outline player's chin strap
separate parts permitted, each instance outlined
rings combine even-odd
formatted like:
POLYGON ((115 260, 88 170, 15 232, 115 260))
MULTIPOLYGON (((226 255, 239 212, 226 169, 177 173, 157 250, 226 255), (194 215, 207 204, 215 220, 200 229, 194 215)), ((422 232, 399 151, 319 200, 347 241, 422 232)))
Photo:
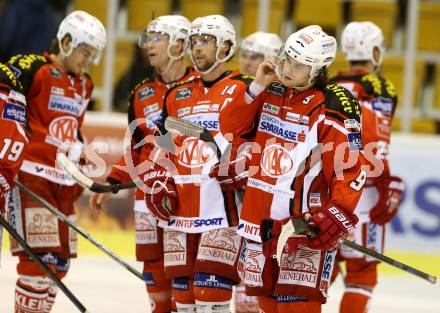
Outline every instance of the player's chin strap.
POLYGON ((230 48, 230 51, 226 57, 222 59, 219 58, 220 50, 221 49, 217 48, 216 57, 216 62, 207 69, 208 70, 203 71, 197 67, 196 62, 195 63, 191 50, 189 53, 190 58, 197 72, 201 73, 202 75, 206 75, 210 73, 215 69, 217 68, 217 66, 228 61, 232 56, 232 48, 230 48))
MULTIPOLYGON (((430 275, 417 269, 377 252, 369 249, 344 238, 343 245, 344 245, 356 251, 380 261, 430 282, 430 283, 435 284, 437 279, 436 276, 430 275)), ((278 239, 276 257, 279 265, 281 260, 281 256, 285 245, 289 237, 294 236, 303 235, 303 236, 307 234, 307 237, 312 238, 318 234, 319 229, 308 224, 308 223, 305 219, 291 218, 288 223, 283 225, 278 239)))
POLYGON ((182 53, 181 54, 177 56, 173 56, 171 53, 171 48, 176 45, 168 45, 167 52, 168 57, 169 59, 166 68, 162 71, 161 72, 158 68, 157 71, 159 75, 163 75, 167 72, 168 72, 172 65, 177 61, 183 58, 185 53, 185 49, 182 49, 182 53))

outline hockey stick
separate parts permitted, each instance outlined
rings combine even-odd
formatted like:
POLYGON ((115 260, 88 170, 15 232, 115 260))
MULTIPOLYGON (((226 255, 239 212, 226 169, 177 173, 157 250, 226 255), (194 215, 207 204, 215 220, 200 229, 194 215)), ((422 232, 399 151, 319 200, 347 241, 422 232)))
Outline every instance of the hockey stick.
MULTIPOLYGON (((344 245, 356 251, 380 261, 411 274, 428 281, 434 285, 436 282, 436 276, 430 275, 401 262, 386 256, 378 252, 369 249, 344 238, 343 245, 344 245)), ((307 235, 310 239, 316 236, 319 229, 310 226, 305 219, 292 219, 286 224, 282 226, 282 230, 278 239, 276 257, 279 265, 281 261, 281 256, 284 246, 291 235, 307 235)))
POLYGON ((74 180, 79 184, 89 190, 96 193, 104 193, 111 192, 115 193, 119 191, 119 190, 135 188, 137 183, 135 181, 127 183, 115 184, 116 185, 102 184, 94 181, 88 177, 82 172, 63 154, 59 153, 57 156, 57 161, 61 168, 71 175, 74 180))
POLYGON ((49 268, 32 250, 32 249, 26 242, 5 219, 0 213, 0 223, 8 232, 21 246, 25 251, 38 265, 47 275, 62 291, 73 304, 77 307, 79 311, 84 313, 90 312, 84 306, 66 286, 49 268))
MULTIPOLYGON (((165 129, 171 132, 176 131, 179 133, 192 137, 194 137, 211 145, 211 147, 216 153, 219 162, 221 162, 223 156, 227 154, 225 153, 222 154, 220 148, 212 135, 207 129, 201 126, 195 124, 189 121, 170 116, 168 116, 165 121, 165 129)), ((242 203, 243 200, 243 190, 236 189, 237 196, 242 203)))
POLYGON ((132 273, 140 279, 144 281, 142 274, 135 269, 116 255, 110 250, 86 232, 75 223, 71 221, 68 217, 58 210, 44 199, 39 196, 22 184, 15 179, 14 181, 17 186, 26 193, 32 198, 36 201, 42 205, 52 213, 57 216, 60 220, 66 223, 90 242, 113 259, 115 261, 132 273))

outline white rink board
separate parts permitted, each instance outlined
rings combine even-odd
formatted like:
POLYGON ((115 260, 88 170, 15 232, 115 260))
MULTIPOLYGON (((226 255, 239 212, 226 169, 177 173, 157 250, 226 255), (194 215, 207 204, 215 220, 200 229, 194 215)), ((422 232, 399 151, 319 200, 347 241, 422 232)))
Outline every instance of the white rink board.
POLYGON ((387 244, 392 250, 407 251, 417 251, 435 253, 440 253, 440 136, 403 135, 395 134, 392 138, 390 160, 392 174, 403 178, 407 188, 404 202, 396 217, 389 226, 388 231, 387 244))

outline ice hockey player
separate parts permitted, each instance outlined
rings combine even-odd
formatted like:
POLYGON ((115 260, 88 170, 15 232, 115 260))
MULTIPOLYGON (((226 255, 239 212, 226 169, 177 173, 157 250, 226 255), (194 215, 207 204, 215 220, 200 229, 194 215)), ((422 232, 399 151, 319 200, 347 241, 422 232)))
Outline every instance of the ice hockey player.
MULTIPOLYGON (((32 131, 32 136, 29 141, 28 149, 18 175, 19 181, 72 219, 75 219, 74 202, 83 190, 65 173, 56 167, 56 155, 58 149, 68 149, 72 158, 80 156, 82 141, 80 130, 93 88, 91 78, 84 72, 91 63, 97 63, 106 44, 106 33, 102 24, 98 19, 83 11, 74 11, 61 22, 56 39, 50 53, 42 55, 19 55, 12 57, 8 64, 23 86, 27 104, 26 114, 32 131)), ((33 249, 56 273, 59 278, 63 278, 69 269, 70 259, 76 257, 76 234, 37 202, 14 188, 14 194, 9 197, 9 221, 33 249)), ((33 260, 28 257, 17 244, 11 243, 12 253, 20 258, 17 267, 18 277, 15 294, 15 312, 30 312, 35 313, 49 312, 54 302, 57 290, 33 260)))
POLYGON ((360 106, 354 97, 345 89, 327 81, 327 68, 336 56, 336 39, 322 31, 320 26, 314 25, 299 30, 289 36, 277 59, 269 58, 259 66, 255 81, 250 84, 245 103, 231 103, 223 107, 220 116, 220 128, 223 134, 233 133, 233 141, 244 138, 255 142, 260 149, 252 149, 251 159, 242 161, 246 166, 232 166, 227 177, 216 175, 226 189, 228 182, 236 188, 242 184, 247 184, 237 233, 245 238, 244 250, 246 291, 248 295, 258 296, 261 312, 321 312, 321 304, 325 302, 336 252, 344 238, 354 230, 357 218, 353 211, 359 199, 366 177, 359 157, 361 148, 359 128, 346 128, 345 120, 359 124, 361 115, 360 106), (280 266, 275 259, 277 238, 282 224, 293 218, 307 218, 310 224, 318 228, 316 239, 290 237, 282 252, 280 266), (248 178, 236 172, 240 169, 248 169, 248 178))
MULTIPOLYGON (((180 149, 180 153, 171 156, 172 167, 163 167, 159 165, 149 173, 150 180, 144 182, 153 189, 151 193, 146 195, 147 203, 154 206, 153 212, 165 227, 164 236, 165 274, 173 279, 173 292, 179 312, 229 312, 232 293, 232 286, 238 283, 237 265, 241 239, 236 233, 236 227, 238 222, 237 207, 239 203, 233 192, 223 192, 217 180, 208 177, 209 170, 218 162, 217 155, 210 145, 193 137, 182 136, 175 138, 175 143, 180 149)), ((228 143, 219 131, 218 119, 221 108, 230 103, 243 102, 246 88, 251 79, 237 71, 227 70, 226 63, 233 55, 237 44, 234 26, 222 15, 211 15, 197 18, 192 22, 189 37, 189 55, 194 66, 201 76, 189 82, 175 86, 166 94, 162 116, 162 123, 169 115, 196 123, 206 128, 214 137, 223 153, 228 143)))
MULTIPOLYGON (((184 82, 192 79, 199 74, 191 67, 184 67, 183 60, 186 50, 186 38, 190 29, 190 21, 184 17, 179 15, 159 16, 149 23, 145 31, 139 39, 139 46, 146 49, 151 66, 155 68, 155 76, 147 77, 134 88, 129 99, 128 120, 130 125, 136 126, 132 134, 132 141, 129 154, 123 155, 119 163, 120 167, 114 167, 107 179, 111 184, 131 181, 137 177, 142 178, 150 163, 154 161, 149 157, 159 152, 157 147, 152 140, 142 145, 138 148, 133 148, 146 138, 153 138, 154 126, 162 111, 163 99, 168 89, 180 82, 184 82), (137 170, 127 169, 127 166, 137 167, 137 170), (126 158, 132 159, 126 163, 126 158)), ((146 288, 151 302, 151 310, 155 313, 169 312, 172 308, 171 285, 171 280, 165 277, 163 255, 163 229, 157 226, 157 220, 147 206, 144 197, 144 192, 140 189, 136 189, 135 194, 136 253, 136 259, 144 263, 143 272, 146 284, 146 288)), ((92 194, 90 204, 95 210, 101 211, 107 194, 92 194)))
MULTIPOLYGON (((339 72, 333 81, 349 90, 358 100, 361 106, 362 114, 362 143, 365 148, 365 153, 372 153, 378 162, 373 163, 383 164, 378 168, 373 164, 371 173, 367 172, 368 179, 355 212, 359 218, 359 222, 351 239, 367 248, 383 253, 385 230, 385 226, 395 215, 399 208, 404 188, 403 182, 399 177, 391 176, 388 156, 391 131, 391 126, 397 103, 397 93, 393 84, 379 74, 385 51, 384 37, 380 28, 371 22, 351 22, 343 30, 341 40, 342 50, 346 58, 350 63, 350 70, 346 72, 339 72)), ((340 306, 340 313, 363 313, 368 311, 368 304, 377 281, 377 261, 341 246, 340 252, 341 258, 346 261, 345 291, 340 306)))

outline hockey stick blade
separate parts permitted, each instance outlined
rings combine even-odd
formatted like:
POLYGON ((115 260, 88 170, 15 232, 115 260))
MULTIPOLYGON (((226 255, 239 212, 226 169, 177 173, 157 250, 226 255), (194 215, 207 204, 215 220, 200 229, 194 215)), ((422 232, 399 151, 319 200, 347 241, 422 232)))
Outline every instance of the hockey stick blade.
POLYGON ((37 264, 57 286, 67 297, 78 309, 81 312, 85 313, 89 312, 85 307, 66 286, 49 268, 41 259, 39 256, 34 253, 32 249, 27 243, 15 230, 5 219, 0 213, 0 223, 6 230, 20 245, 25 251, 37 264))
POLYGON ((77 183, 91 191, 97 193, 102 193, 111 192, 115 193, 119 191, 119 190, 135 188, 136 186, 136 182, 132 182, 112 185, 105 184, 101 184, 94 181, 88 177, 83 173, 63 154, 59 153, 57 156, 57 161, 61 168, 67 172, 77 183))
POLYGON ((39 203, 53 214, 59 219, 67 224, 86 239, 102 251, 119 264, 125 268, 137 277, 143 281, 144 281, 142 274, 135 269, 130 265, 124 261, 101 243, 85 231, 78 225, 48 202, 44 199, 39 196, 31 190, 18 181, 19 180, 14 179, 14 183, 24 192, 32 198, 39 203))

